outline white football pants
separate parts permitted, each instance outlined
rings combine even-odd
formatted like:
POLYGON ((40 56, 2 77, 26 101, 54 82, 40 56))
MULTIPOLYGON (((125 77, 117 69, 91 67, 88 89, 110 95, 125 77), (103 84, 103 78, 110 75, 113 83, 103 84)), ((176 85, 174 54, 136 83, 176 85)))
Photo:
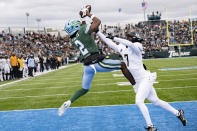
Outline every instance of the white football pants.
POLYGON ((134 89, 136 93, 136 101, 135 99, 136 104, 139 108, 142 113, 142 114, 146 121, 147 125, 147 126, 152 125, 153 125, 150 117, 149 112, 145 104, 144 105, 144 100, 147 99, 153 104, 157 106, 159 106, 168 111, 172 113, 177 116, 178 114, 178 110, 175 109, 170 105, 166 102, 159 99, 153 86, 153 84, 154 80, 151 77, 153 76, 149 75, 151 76, 143 79, 144 80, 140 80, 140 82, 136 82, 138 83, 134 86, 134 89))

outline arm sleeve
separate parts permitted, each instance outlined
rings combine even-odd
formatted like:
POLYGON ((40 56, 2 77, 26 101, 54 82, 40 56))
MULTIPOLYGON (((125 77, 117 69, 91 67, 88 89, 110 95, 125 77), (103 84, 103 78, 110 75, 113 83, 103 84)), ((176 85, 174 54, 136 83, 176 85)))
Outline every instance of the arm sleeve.
POLYGON ((83 33, 88 34, 89 32, 89 30, 91 25, 89 24, 88 23, 85 29, 85 32, 83 33))
POLYGON ((113 40, 120 43, 125 45, 128 46, 132 46, 133 43, 125 39, 114 37, 114 39, 113 40))
POLYGON ((119 52, 118 46, 111 40, 107 38, 106 37, 105 35, 100 32, 97 33, 97 34, 101 39, 103 41, 111 48, 117 52, 119 52))
POLYGON ((134 43, 130 41, 123 39, 115 37, 114 36, 114 41, 118 42, 122 44, 130 47, 137 52, 142 53, 143 49, 142 45, 138 42, 134 42, 134 43))

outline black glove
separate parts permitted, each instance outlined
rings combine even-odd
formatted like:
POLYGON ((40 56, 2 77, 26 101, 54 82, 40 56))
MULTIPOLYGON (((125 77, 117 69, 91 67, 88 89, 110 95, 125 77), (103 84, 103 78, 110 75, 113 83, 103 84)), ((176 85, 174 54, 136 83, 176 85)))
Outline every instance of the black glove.
POLYGON ((138 38, 137 41, 141 43, 143 41, 145 41, 141 38, 138 38))
POLYGON ((140 43, 144 40, 142 39, 137 37, 133 37, 131 41, 134 42, 140 42, 140 43))
POLYGON ((99 31, 99 28, 98 28, 93 31, 96 33, 100 32, 99 31))
POLYGON ((115 37, 111 35, 113 34, 109 33, 107 37, 105 37, 113 40, 114 38, 115 37))

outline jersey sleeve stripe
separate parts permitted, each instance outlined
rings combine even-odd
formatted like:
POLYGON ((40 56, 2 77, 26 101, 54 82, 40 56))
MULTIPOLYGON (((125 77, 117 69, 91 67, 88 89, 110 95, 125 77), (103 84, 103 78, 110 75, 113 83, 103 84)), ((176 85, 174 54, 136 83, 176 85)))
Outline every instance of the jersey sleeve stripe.
POLYGON ((115 69, 120 69, 122 67, 119 65, 115 65, 117 64, 113 65, 114 64, 109 65, 105 63, 101 62, 97 63, 102 67, 104 68, 115 69))
POLYGON ((85 34, 87 34, 88 33, 90 28, 90 24, 89 23, 86 27, 85 34))

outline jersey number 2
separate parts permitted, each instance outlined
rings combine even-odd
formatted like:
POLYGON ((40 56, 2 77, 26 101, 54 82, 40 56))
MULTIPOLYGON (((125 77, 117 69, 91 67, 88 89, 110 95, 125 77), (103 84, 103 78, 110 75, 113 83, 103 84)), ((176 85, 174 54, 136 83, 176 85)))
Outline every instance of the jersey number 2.
POLYGON ((79 48, 79 49, 81 52, 83 56, 87 54, 88 52, 89 51, 85 48, 84 47, 83 43, 82 43, 78 40, 76 40, 75 43, 79 48))

